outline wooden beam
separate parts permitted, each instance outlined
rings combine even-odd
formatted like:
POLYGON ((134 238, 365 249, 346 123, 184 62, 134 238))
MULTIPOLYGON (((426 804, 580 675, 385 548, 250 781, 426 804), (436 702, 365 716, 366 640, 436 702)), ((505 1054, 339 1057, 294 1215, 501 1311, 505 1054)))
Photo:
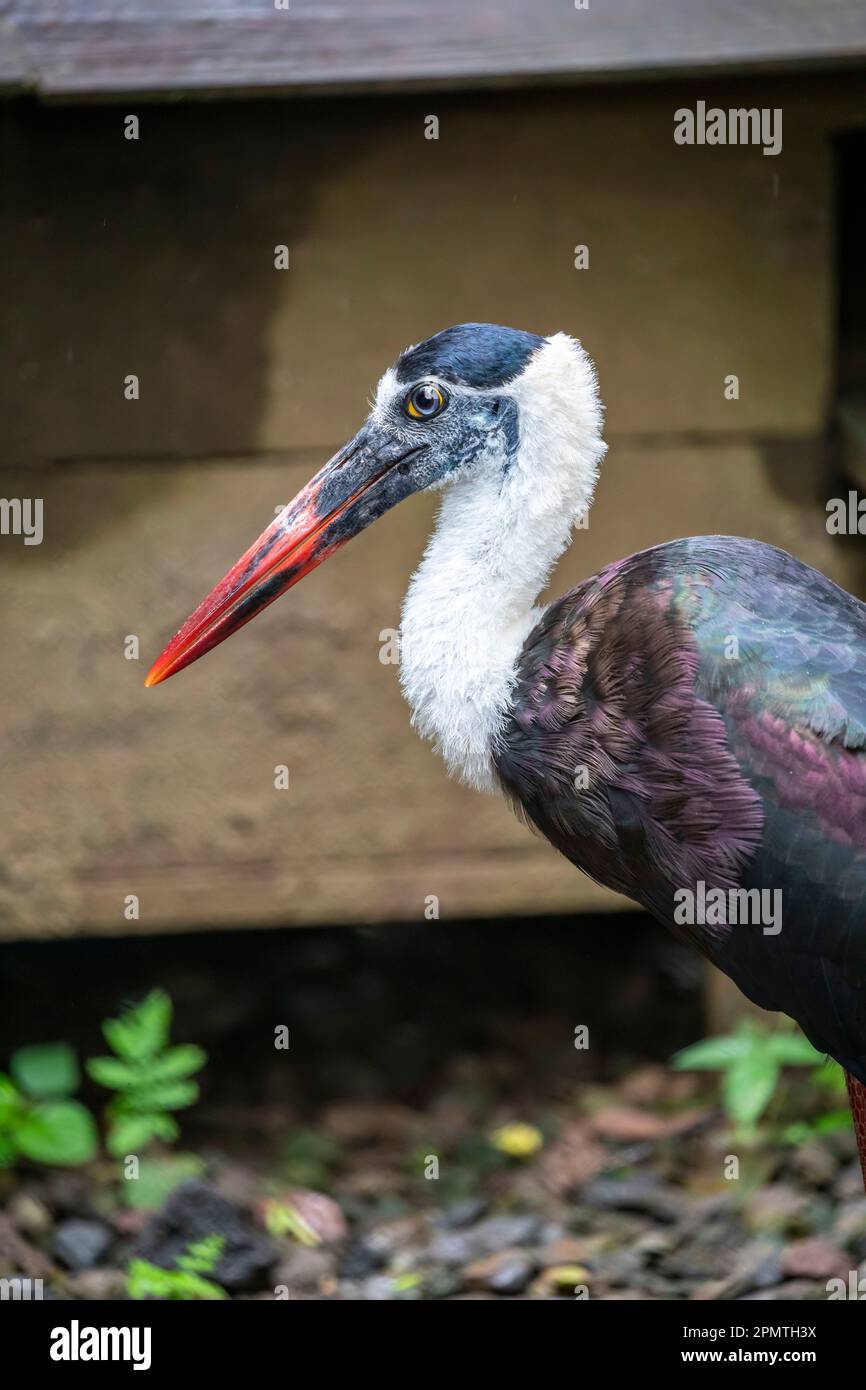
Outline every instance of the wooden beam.
POLYGON ((792 68, 863 61, 866 56, 866 4, 861 0, 727 0, 722 4, 677 0, 586 0, 586 10, 569 0, 441 0, 433 9, 419 0, 287 0, 288 9, 275 8, 282 0, 128 0, 122 6, 91 0, 0 0, 0 39, 6 54, 0 60, 0 84, 32 87, 44 96, 57 98, 179 92, 204 94, 410 88, 667 75, 685 72, 792 68))

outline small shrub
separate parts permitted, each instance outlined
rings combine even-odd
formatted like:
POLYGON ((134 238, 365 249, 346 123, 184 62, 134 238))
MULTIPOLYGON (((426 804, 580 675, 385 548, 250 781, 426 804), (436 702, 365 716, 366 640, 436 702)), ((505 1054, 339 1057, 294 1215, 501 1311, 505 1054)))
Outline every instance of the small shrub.
POLYGON ((171 1112, 193 1105, 199 1096, 198 1085, 189 1078, 205 1064, 207 1054, 195 1045, 169 1046, 172 1011, 171 999, 158 989, 117 1018, 103 1023, 103 1034, 115 1055, 94 1058, 87 1062, 87 1074, 99 1084, 116 1093, 106 1108, 108 1150, 114 1157, 140 1152, 155 1140, 171 1143, 178 1137, 179 1127, 171 1112))
POLYGON ((677 1053, 672 1060, 674 1068, 692 1070, 716 1070, 722 1072, 722 1104, 737 1133, 745 1137, 753 1136, 758 1122, 764 1115, 777 1089, 784 1067, 811 1068, 819 1084, 837 1084, 842 1070, 834 1063, 829 1063, 801 1033, 787 1030, 768 1031, 749 1020, 743 1020, 731 1034, 705 1039, 677 1053))
POLYGON ((220 1234, 213 1234, 187 1246, 185 1251, 176 1260, 177 1269, 167 1270, 141 1259, 132 1259, 127 1271, 127 1291, 132 1299, 140 1300, 149 1299, 193 1301, 194 1300, 222 1300, 228 1297, 226 1291, 217 1283, 204 1277, 214 1271, 225 1246, 225 1237, 220 1234))

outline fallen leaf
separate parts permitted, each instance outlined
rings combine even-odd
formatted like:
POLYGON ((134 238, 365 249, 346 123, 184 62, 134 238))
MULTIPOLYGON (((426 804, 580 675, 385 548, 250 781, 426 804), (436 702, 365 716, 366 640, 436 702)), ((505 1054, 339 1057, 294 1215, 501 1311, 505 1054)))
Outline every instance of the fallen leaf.
POLYGON ((701 1109, 692 1109, 668 1115, 661 1115, 631 1106, 609 1106, 597 1112, 591 1119, 592 1130, 598 1137, 615 1142, 656 1141, 685 1134, 694 1129, 706 1119, 709 1112, 701 1109))

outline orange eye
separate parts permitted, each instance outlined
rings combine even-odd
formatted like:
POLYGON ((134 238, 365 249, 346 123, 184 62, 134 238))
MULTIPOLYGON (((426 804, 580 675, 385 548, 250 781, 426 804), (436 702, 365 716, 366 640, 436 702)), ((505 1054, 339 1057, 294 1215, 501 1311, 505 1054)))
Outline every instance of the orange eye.
POLYGON ((407 414, 414 419, 429 419, 440 413, 446 403, 446 397, 439 387, 430 383, 424 383, 415 387, 406 398, 405 407, 407 414))

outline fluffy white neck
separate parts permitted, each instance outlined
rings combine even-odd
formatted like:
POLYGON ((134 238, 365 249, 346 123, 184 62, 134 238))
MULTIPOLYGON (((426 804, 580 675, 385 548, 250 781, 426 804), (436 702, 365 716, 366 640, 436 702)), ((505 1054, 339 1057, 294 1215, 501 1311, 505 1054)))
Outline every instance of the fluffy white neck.
POLYGON ((407 593, 402 616, 401 680, 416 729, 437 745, 450 770, 470 785, 487 791, 495 788, 492 752, 510 700, 519 652, 539 615, 533 606, 580 515, 588 509, 605 447, 600 437, 601 413, 592 365, 577 341, 558 333, 537 351, 522 374, 502 390, 518 403, 520 436, 517 453, 503 474, 501 458, 457 478, 446 491, 435 530, 407 593))

